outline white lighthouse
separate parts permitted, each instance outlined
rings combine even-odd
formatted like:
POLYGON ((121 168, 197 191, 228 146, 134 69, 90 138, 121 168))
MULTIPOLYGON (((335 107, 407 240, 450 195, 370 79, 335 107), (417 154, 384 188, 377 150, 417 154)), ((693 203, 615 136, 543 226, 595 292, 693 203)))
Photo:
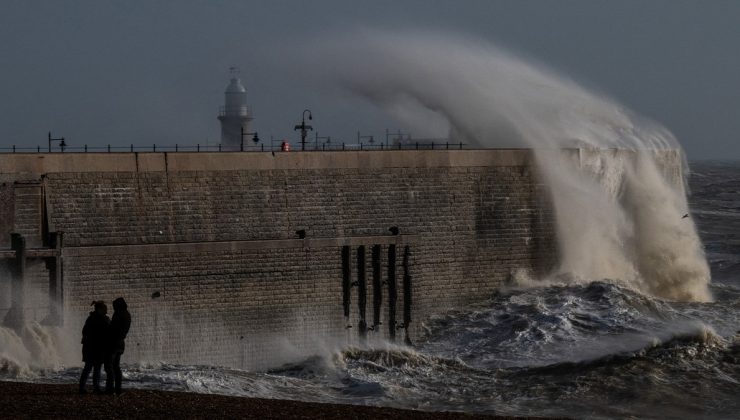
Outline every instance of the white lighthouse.
MULTIPOLYGON (((225 105, 219 108, 219 112, 218 119, 221 123, 221 142, 222 150, 240 150, 242 147, 242 133, 251 133, 252 110, 246 103, 246 90, 238 77, 238 69, 231 68, 231 77, 230 82, 225 91, 225 105)), ((252 140, 252 136, 244 134, 244 148, 249 147, 252 140)))

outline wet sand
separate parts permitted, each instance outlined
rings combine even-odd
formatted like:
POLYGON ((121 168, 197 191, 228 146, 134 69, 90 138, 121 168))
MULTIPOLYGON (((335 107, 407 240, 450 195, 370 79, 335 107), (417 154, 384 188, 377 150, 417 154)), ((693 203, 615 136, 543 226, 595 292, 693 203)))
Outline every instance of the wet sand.
POLYGON ((284 419, 476 419, 508 418, 451 412, 428 412, 367 406, 315 403, 284 400, 278 400, 152 390, 129 389, 119 396, 107 395, 78 395, 76 384, 44 384, 0 381, 0 417, 5 418, 205 418, 215 419, 226 418, 259 419, 277 418, 284 419))

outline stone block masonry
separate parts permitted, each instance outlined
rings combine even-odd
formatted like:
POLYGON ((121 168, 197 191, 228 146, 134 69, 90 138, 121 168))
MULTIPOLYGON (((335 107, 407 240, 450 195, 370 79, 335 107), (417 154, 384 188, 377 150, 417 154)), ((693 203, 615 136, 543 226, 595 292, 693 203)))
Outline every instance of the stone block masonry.
MULTIPOLYGON (((161 360, 178 363, 212 363, 259 369, 319 349, 327 343, 395 338, 413 342, 421 337, 423 321, 433 314, 487 298, 519 269, 543 272, 553 263, 556 252, 552 216, 546 191, 536 177, 530 150, 467 150, 461 151, 431 151, 240 153, 0 154, 0 176, 6 183, 0 191, 0 231, 26 234, 35 245, 43 246, 48 232, 63 232, 63 301, 66 324, 76 328, 83 322, 93 298, 109 301, 120 295, 128 300, 134 320, 127 350, 128 360, 161 360), (348 268, 351 278, 348 291, 342 281, 348 268), (349 252, 349 266, 343 267, 343 252, 349 252)), ((39 288, 39 280, 25 282, 28 289, 39 288)))

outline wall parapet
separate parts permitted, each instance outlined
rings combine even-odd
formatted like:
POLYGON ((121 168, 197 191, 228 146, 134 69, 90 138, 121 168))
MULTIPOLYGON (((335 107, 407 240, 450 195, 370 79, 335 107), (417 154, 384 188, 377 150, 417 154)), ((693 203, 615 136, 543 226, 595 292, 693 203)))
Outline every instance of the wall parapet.
POLYGON ((77 173, 211 171, 250 170, 291 170, 346 169, 415 168, 448 167, 519 166, 530 164, 533 153, 530 149, 484 149, 486 150, 370 151, 320 151, 259 153, 245 152, 176 152, 96 153, 30 153, 0 154, 0 174, 24 174, 77 173))

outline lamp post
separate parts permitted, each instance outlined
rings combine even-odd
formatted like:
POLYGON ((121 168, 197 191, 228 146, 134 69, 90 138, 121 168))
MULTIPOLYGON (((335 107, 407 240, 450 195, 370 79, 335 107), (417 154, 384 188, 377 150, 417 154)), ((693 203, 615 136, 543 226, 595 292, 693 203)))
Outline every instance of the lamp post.
POLYGON ((61 150, 62 153, 66 147, 66 145, 64 137, 56 138, 52 138, 51 133, 52 132, 48 132, 48 151, 50 154, 51 150, 51 145, 52 141, 60 141, 59 146, 61 150))
POLYGON ((258 133, 256 132, 245 132, 243 127, 241 127, 241 132, 240 151, 244 151, 244 136, 247 135, 253 135, 252 139, 255 144, 256 145, 259 141, 258 133))
POLYGON ((308 119, 312 121, 312 115, 310 109, 304 109, 302 116, 302 123, 295 126, 294 130, 301 130, 301 141, 302 151, 305 150, 305 146, 307 133, 307 130, 313 130, 312 126, 306 125, 305 120, 305 116, 308 111, 308 119))

